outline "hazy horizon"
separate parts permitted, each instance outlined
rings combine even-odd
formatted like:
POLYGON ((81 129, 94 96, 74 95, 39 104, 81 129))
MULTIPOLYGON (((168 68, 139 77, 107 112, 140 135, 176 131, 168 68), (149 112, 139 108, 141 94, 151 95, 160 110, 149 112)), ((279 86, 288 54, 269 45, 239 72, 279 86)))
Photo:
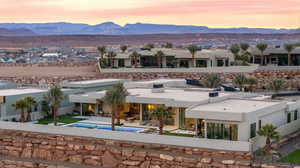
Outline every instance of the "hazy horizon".
POLYGON ((185 26, 202 26, 210 28, 221 28, 219 29, 225 28, 223 29, 232 28, 248 28, 269 29, 296 29, 300 28, 300 26, 298 27, 290 28, 280 27, 276 28, 278 27, 247 27, 243 26, 239 27, 235 26, 217 27, 210 26, 206 25, 197 25, 185 24, 187 25, 182 24, 178 24, 160 23, 153 23, 137 22, 131 23, 119 24, 113 21, 106 21, 93 24, 85 23, 76 22, 62 21, 51 21, 47 22, 0 22, 0 24, 39 24, 56 23, 63 23, 80 24, 84 24, 88 25, 93 26, 104 23, 113 22, 111 23, 117 24, 123 27, 127 24, 139 24, 137 23, 146 24, 153 24, 168 25, 185 26))
POLYGON ((1 4, 0 8, 1 12, 0 23, 37 23, 60 22, 83 23, 93 25, 109 21, 123 26, 128 23, 135 23, 139 22, 143 23, 160 24, 204 26, 212 28, 237 28, 241 27, 258 28, 300 28, 300 0, 208 0, 116 0, 111 0, 107 1, 99 0, 67 0, 28 0, 24 1, 16 0, 0 0, 1 4))

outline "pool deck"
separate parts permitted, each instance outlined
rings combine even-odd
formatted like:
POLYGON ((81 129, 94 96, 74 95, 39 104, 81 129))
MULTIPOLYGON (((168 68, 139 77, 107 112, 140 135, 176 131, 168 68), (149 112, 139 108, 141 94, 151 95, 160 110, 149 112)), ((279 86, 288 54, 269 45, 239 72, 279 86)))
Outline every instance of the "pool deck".
MULTIPOLYGON (((111 125, 111 118, 107 117, 103 117, 87 116, 78 116, 74 118, 78 118, 87 119, 75 123, 95 124, 100 125, 111 125)), ((123 123, 122 127, 127 127, 142 128, 147 129, 151 128, 155 128, 158 129, 158 127, 149 126, 145 125, 140 125, 139 122, 134 122, 130 123, 126 122, 123 120, 121 120, 121 123, 123 123)), ((172 126, 166 125, 165 127, 164 125, 164 130, 167 131, 172 131, 178 129, 176 126, 172 126)))

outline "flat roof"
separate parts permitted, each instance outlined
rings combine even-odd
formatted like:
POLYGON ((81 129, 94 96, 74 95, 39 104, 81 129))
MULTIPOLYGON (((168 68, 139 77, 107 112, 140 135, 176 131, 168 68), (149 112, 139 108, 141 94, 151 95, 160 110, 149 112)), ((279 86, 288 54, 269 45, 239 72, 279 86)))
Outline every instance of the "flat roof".
POLYGON ((121 82, 122 83, 126 80, 120 79, 99 79, 97 80, 93 80, 81 81, 69 82, 63 83, 63 87, 80 88, 81 88, 98 87, 111 85, 116 84, 121 82))
MULTIPOLYGON (((164 89, 164 91, 160 93, 153 93, 151 89, 137 88, 133 89, 128 89, 129 94, 131 95, 127 97, 127 102, 138 103, 159 104, 165 104, 166 106, 181 107, 189 107, 196 104, 201 103, 206 103, 210 100, 209 95, 209 91, 193 91, 181 89, 164 89)), ((219 96, 212 99, 215 99, 224 98, 224 97, 232 95, 231 93, 219 92, 219 96)))
POLYGON ((0 90, 0 96, 10 96, 15 95, 30 94, 37 93, 46 92, 49 90, 45 89, 31 88, 18 88, 14 89, 6 89, 0 90))
MULTIPOLYGON (((209 91, 186 90, 182 89, 164 89, 164 91, 160 93, 154 93, 153 94, 152 89, 146 88, 134 88, 132 89, 128 89, 126 90, 130 93, 129 94, 126 99, 127 102, 135 103, 156 104, 164 104, 168 106, 188 107, 199 103, 208 103, 209 99, 209 91)), ((82 94, 75 94, 71 96, 71 101, 72 101, 74 97, 74 100, 78 101, 78 97, 80 100, 80 97, 84 99, 88 98, 89 100, 92 99, 102 99, 105 95, 106 91, 99 91, 97 92, 89 92, 82 94)), ((232 95, 232 93, 226 92, 219 92, 219 96, 214 98, 217 98, 215 99, 222 98, 232 95)))
POLYGON ((155 79, 157 80, 142 81, 135 81, 135 83, 151 84, 154 83, 160 83, 175 82, 180 82, 184 81, 184 82, 187 80, 183 79, 155 79))
POLYGON ((186 117, 189 118, 200 118, 208 120, 212 120, 235 121, 242 121, 245 119, 244 116, 249 114, 253 114, 257 115, 258 113, 257 112, 262 115, 265 115, 265 113, 269 113, 279 109, 281 107, 282 107, 283 102, 273 101, 268 101, 245 99, 230 99, 218 102, 205 104, 196 106, 191 108, 186 111, 186 117))
POLYGON ((260 109, 272 106, 280 103, 281 102, 262 101, 250 100, 230 99, 231 100, 227 100, 215 103, 211 103, 203 105, 198 106, 193 109, 193 110, 206 111, 214 111, 228 113, 247 113, 259 110, 260 109))

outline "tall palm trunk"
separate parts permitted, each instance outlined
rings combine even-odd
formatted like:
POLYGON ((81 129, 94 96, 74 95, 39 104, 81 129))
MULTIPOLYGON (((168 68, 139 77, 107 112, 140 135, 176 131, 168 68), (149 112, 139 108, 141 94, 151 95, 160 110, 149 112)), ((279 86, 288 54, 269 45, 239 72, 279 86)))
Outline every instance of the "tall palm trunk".
POLYGON ((159 122, 159 134, 162 135, 163 135, 163 129, 164 123, 163 119, 160 119, 159 122))
POLYGON ((110 58, 111 69, 112 68, 114 67, 114 58, 110 58))
POLYGON ((55 108, 53 108, 53 117, 54 125, 57 126, 57 122, 58 118, 57 117, 57 111, 59 111, 55 108))
POLYGON ((112 119, 111 123, 112 131, 115 131, 115 105, 113 105, 112 108, 112 115, 111 119, 112 119))
POLYGON ((271 140, 268 136, 266 139, 266 142, 265 151, 268 152, 272 149, 271 144, 271 140))
POLYGON ((137 58, 135 56, 134 61, 134 65, 136 69, 137 66, 137 58))
POLYGON ((117 107, 116 115, 117 121, 117 125, 120 125, 121 124, 120 117, 120 110, 119 109, 121 108, 117 107))
POLYGON ((157 65, 160 69, 161 68, 160 59, 160 57, 157 57, 157 65))
POLYGON ((195 54, 193 54, 192 57, 192 67, 196 67, 196 63, 195 54))
POLYGON ((21 111, 21 120, 20 118, 21 122, 25 122, 25 110, 23 108, 21 111))
POLYGON ((291 66, 291 53, 289 51, 288 56, 288 66, 291 66))
POLYGON ((264 56, 262 52, 261 54, 261 65, 265 64, 264 63, 264 56))
POLYGON ((32 110, 30 108, 27 112, 27 116, 26 121, 31 121, 31 114, 32 110))

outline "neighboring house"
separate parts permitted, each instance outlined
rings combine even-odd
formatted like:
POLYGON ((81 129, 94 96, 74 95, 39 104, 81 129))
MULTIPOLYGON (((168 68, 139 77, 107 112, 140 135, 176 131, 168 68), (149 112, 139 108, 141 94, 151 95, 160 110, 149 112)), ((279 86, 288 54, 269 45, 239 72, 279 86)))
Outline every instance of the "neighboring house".
POLYGON ((41 56, 44 57, 58 57, 62 54, 58 53, 45 53, 41 56))
MULTIPOLYGON (((15 110, 12 106, 17 101, 25 97, 30 96, 34 98, 37 102, 41 102, 44 94, 45 95, 47 93, 48 89, 37 88, 23 87, 25 88, 20 87, 16 87, 16 88, 5 89, 1 89, 0 92, 0 116, 1 120, 19 120, 21 112, 19 110, 15 110)), ((67 98, 65 99, 59 111, 60 114, 64 114, 72 112, 74 108, 74 104, 70 103, 67 98)), ((32 116, 31 116, 33 120, 36 120, 42 118, 44 114, 41 110, 41 105, 38 105, 33 109, 32 116)), ((73 90, 64 89, 63 91, 66 95, 70 94, 74 94, 73 90)))
MULTIPOLYGON (((249 141, 249 139, 256 137, 256 131, 260 129, 263 125, 270 123, 276 126, 282 126, 297 119, 298 112, 300 108, 300 101, 276 100, 272 100, 269 96, 265 96, 252 93, 238 92, 225 92, 223 91, 217 92, 212 89, 200 88, 188 85, 184 79, 146 81, 136 82, 126 82, 125 85, 129 93, 124 104, 119 109, 121 116, 125 123, 138 126, 157 126, 155 120, 151 115, 152 111, 159 105, 163 105, 169 110, 173 112, 173 116, 169 117, 166 121, 166 127, 171 130, 181 129, 191 131, 200 138, 218 139, 237 141, 249 141), (156 88, 155 85, 165 86, 161 88, 156 88)), ((111 107, 102 102, 106 92, 107 91, 90 91, 80 94, 70 95, 70 101, 76 104, 78 109, 82 115, 92 115, 105 117, 109 117, 111 113, 111 107)))
POLYGON ((17 63, 15 62, 17 61, 12 58, 0 58, 0 62, 3 63, 17 63))
MULTIPOLYGON (((162 59, 162 67, 167 68, 165 67, 173 68, 177 67, 178 68, 187 68, 192 66, 192 56, 190 52, 186 49, 175 49, 160 48, 156 48, 149 50, 143 49, 129 50, 123 53, 117 50, 117 55, 114 59, 114 67, 134 67, 134 60, 130 57, 133 52, 136 51, 141 55, 137 61, 139 67, 151 68, 152 67, 159 67, 158 62, 158 58, 155 56, 158 51, 162 51, 165 55, 162 59)), ((196 62, 196 67, 213 67, 217 66, 219 67, 226 66, 230 66, 234 60, 233 56, 231 52, 227 50, 219 49, 210 50, 204 49, 205 50, 198 51, 195 56, 196 62)))
MULTIPOLYGON (((20 110, 15 110, 12 106, 16 101, 28 96, 31 96, 39 103, 41 102, 43 97, 48 91, 47 85, 38 87, 31 86, 27 86, 19 87, 14 83, 6 81, 0 81, 0 119, 3 120, 13 120, 11 119, 19 120, 21 114, 20 110)), ((106 89, 112 86, 117 83, 124 82, 123 80, 113 79, 105 79, 101 80, 84 81, 78 82, 66 82, 62 83, 62 90, 66 96, 66 98, 63 102, 58 114, 62 115, 68 113, 72 113, 75 108, 74 103, 71 103, 68 98, 68 95, 72 94, 82 93, 86 91, 97 91, 106 89)), ((32 120, 36 120, 41 118, 45 116, 41 110, 41 105, 40 104, 33 110, 32 116, 32 120)))
MULTIPOLYGON (((265 59, 263 60, 264 64, 270 64, 282 66, 287 66, 288 64, 288 52, 283 48, 267 48, 264 52, 265 59)), ((294 49, 291 54, 292 58, 292 65, 296 65, 299 66, 300 64, 300 47, 298 47, 294 49)), ((255 58, 255 63, 260 64, 261 62, 261 52, 256 48, 251 48, 251 50, 250 50, 252 54, 255 58)), ((252 57, 250 62, 254 61, 252 57)))

